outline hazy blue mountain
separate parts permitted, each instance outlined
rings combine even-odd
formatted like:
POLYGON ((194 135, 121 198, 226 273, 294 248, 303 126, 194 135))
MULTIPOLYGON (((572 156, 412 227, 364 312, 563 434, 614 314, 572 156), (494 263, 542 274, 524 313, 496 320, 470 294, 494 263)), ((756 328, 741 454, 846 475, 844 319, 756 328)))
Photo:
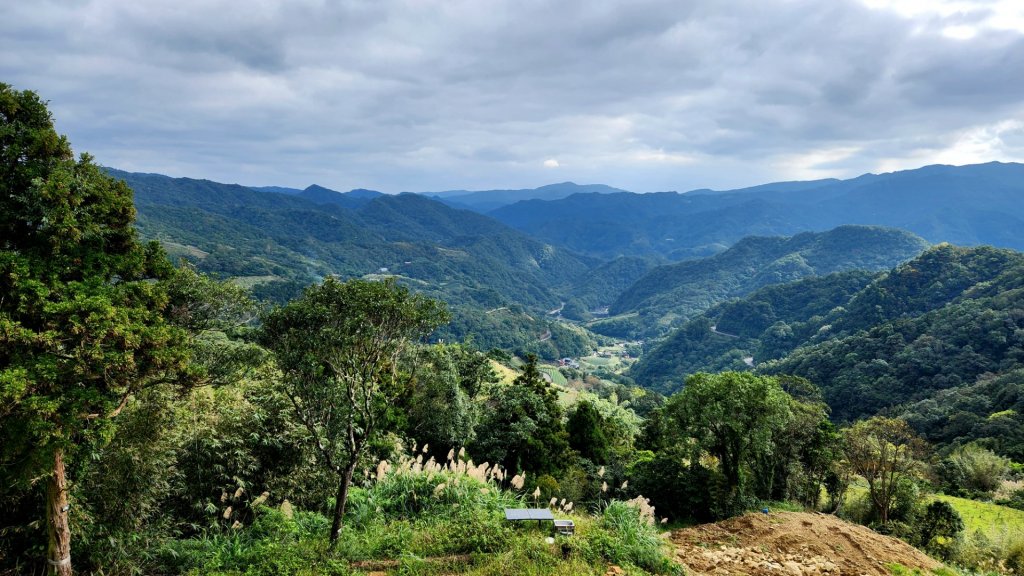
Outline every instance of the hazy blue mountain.
POLYGON ((576 195, 553 201, 531 200, 505 206, 488 213, 497 219, 534 236, 581 253, 607 258, 625 255, 658 255, 676 259, 692 258, 725 248, 748 235, 788 235, 806 231, 823 231, 845 224, 883 225, 909 230, 934 243, 945 241, 965 245, 987 244, 1024 250, 1024 164, 994 162, 960 167, 939 165, 885 174, 868 174, 853 179, 776 183, 723 192, 701 190, 687 193, 576 195))
POLYGON ((456 190, 436 192, 422 192, 423 195, 435 198, 451 206, 473 210, 478 212, 485 213, 503 206, 524 200, 538 199, 545 200, 555 200, 579 193, 609 194, 624 191, 619 189, 600 184, 580 185, 570 182, 563 182, 532 189, 492 190, 478 191, 456 190))
MULTIPOLYGON (((610 308, 612 315, 638 314, 636 322, 641 335, 651 336, 677 325, 727 299, 744 296, 763 286, 790 282, 803 278, 850 270, 884 270, 916 256, 928 247, 927 242, 911 233, 900 230, 877 227, 851 225, 820 233, 803 233, 790 237, 748 237, 715 256, 656 267, 623 292, 610 308)), ((602 331, 601 325, 594 325, 595 330, 602 331)))
POLYGON ((296 195, 301 193, 303 189, 275 186, 250 187, 249 188, 260 192, 264 192, 282 194, 296 195))

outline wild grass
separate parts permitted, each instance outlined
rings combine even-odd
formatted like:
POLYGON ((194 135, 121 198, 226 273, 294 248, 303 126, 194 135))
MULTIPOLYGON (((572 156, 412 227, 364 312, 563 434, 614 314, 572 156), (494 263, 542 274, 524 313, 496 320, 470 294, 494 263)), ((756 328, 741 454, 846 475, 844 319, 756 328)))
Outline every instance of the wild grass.
POLYGON ((166 541, 144 572, 169 574, 270 575, 355 574, 378 570, 396 574, 534 574, 604 574, 610 564, 621 566, 628 574, 680 574, 680 566, 671 560, 645 501, 611 502, 596 516, 575 512, 571 503, 552 502, 557 517, 571 519, 577 524, 575 536, 553 535, 551 524, 513 523, 504 520, 503 508, 535 506, 532 495, 523 493, 523 476, 509 477, 498 467, 474 464, 451 454, 445 465, 419 456, 392 463, 381 462, 375 482, 352 489, 343 527, 336 550, 329 550, 327 542, 329 519, 321 514, 260 506, 251 525, 233 529, 212 530, 198 538, 166 541))

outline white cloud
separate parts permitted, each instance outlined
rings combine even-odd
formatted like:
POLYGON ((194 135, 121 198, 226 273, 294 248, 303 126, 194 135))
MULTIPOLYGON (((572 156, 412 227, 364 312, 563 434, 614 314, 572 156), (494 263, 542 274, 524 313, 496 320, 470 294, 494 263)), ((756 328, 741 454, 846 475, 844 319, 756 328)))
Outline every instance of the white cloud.
POLYGON ((558 160, 553 158, 549 158, 551 159, 546 159, 543 163, 544 168, 558 168, 560 165, 558 160))

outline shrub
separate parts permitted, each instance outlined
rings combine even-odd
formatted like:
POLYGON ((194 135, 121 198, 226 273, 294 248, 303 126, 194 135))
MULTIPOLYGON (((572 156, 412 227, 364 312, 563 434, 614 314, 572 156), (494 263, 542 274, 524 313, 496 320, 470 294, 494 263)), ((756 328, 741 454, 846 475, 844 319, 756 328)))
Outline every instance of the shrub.
POLYGON ((957 545, 964 528, 964 523, 958 512, 948 503, 944 501, 936 500, 929 504, 917 525, 917 545, 946 561, 952 560, 957 550, 957 545))
POLYGON ((969 497, 990 497, 1000 486, 1010 469, 1008 460, 984 448, 970 444, 958 449, 941 461, 936 467, 936 472, 940 479, 944 490, 951 494, 969 497))
POLYGON ((662 552, 662 540, 654 523, 653 510, 644 498, 639 497, 629 502, 613 501, 608 504, 593 530, 586 534, 580 545, 582 554, 591 561, 604 561, 616 564, 635 566, 644 570, 659 574, 682 574, 681 565, 674 562, 662 552))
POLYGON ((1006 569, 1016 576, 1024 576, 1024 540, 1017 542, 1008 549, 1004 562, 1006 569))

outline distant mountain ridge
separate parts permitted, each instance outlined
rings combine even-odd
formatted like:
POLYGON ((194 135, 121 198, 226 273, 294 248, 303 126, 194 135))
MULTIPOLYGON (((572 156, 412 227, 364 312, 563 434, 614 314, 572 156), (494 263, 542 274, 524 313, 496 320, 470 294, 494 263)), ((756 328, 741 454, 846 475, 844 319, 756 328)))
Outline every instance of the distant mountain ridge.
POLYGON ((718 251, 750 235, 773 236, 827 230, 843 224, 879 225, 909 230, 931 242, 949 242, 960 245, 986 244, 1023 250, 1024 241, 1024 164, 994 162, 967 166, 937 165, 886 174, 868 174, 848 180, 823 180, 808 182, 783 182, 721 192, 703 190, 684 193, 576 195, 556 200, 528 200, 496 209, 488 214, 533 236, 583 254, 606 258, 653 255, 675 259, 702 257, 718 251))
POLYGON ((451 206, 468 209, 483 213, 524 200, 556 200, 576 194, 609 194, 626 191, 601 184, 580 185, 573 182, 563 182, 543 186, 532 189, 506 189, 477 191, 455 190, 436 192, 421 192, 425 196, 432 197, 451 206))

